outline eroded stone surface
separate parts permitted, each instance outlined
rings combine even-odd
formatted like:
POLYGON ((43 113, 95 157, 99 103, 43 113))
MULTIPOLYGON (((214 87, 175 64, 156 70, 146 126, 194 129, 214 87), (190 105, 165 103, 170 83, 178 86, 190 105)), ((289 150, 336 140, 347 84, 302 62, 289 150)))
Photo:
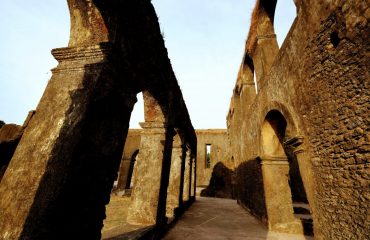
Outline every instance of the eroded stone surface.
MULTIPOLYGON (((275 44, 266 46, 267 42, 274 41, 272 20, 276 1, 258 1, 252 19, 252 24, 246 45, 246 49, 235 86, 228 116, 228 132, 237 175, 236 189, 239 203, 246 207, 263 221, 268 223, 270 219, 279 219, 280 215, 285 216, 292 208, 288 202, 284 212, 270 212, 275 202, 284 202, 289 198, 289 188, 281 170, 274 171, 272 167, 261 164, 265 155, 288 158, 297 165, 288 167, 300 173, 304 188, 312 213, 316 239, 366 239, 369 232, 369 219, 366 211, 369 207, 368 194, 369 196, 369 150, 368 146, 369 118, 369 63, 368 59, 369 7, 367 1, 304 1, 295 1, 298 8, 296 19, 281 48, 277 49, 275 44), (256 75, 257 94, 251 91, 252 75, 256 75), (272 127, 269 132, 264 126, 267 120, 272 127), (285 121, 286 127, 274 126, 274 121, 281 124, 285 121), (276 116, 269 119, 268 114, 273 112, 276 116), (285 196, 277 190, 285 188, 285 196), (277 141, 278 148, 273 147, 273 141, 277 141), (277 118, 277 111, 282 117, 277 118), (275 196, 267 196, 274 192, 275 196)), ((292 198, 303 195, 296 191, 292 198)), ((289 181, 293 181, 296 175, 291 175, 289 181)))

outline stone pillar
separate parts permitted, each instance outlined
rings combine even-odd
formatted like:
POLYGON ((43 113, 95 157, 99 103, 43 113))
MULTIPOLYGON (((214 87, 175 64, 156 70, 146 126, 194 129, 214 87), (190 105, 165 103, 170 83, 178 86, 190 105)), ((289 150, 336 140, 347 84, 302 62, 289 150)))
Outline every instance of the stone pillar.
POLYGON ((233 113, 231 121, 230 129, 231 145, 230 147, 234 158, 234 163, 233 161, 232 166, 226 166, 229 167, 237 167, 234 165, 240 163, 241 159, 240 158, 240 150, 241 146, 240 142, 241 132, 241 127, 242 123, 241 118, 240 97, 240 87, 236 84, 234 91, 234 93, 232 97, 233 105, 233 113))
POLYGON ((279 51, 279 47, 276 39, 276 35, 273 33, 269 34, 262 34, 257 36, 257 44, 253 56, 253 60, 255 68, 256 77, 257 83, 257 90, 259 91, 264 83, 263 80, 269 73, 273 63, 279 51))
POLYGON ((161 184, 161 180, 166 138, 166 125, 161 122, 145 122, 140 124, 143 129, 141 136, 140 151, 138 155, 138 159, 135 166, 134 181, 135 184, 132 190, 131 197, 131 204, 129 208, 127 220, 129 224, 144 225, 151 225, 156 223, 159 195, 161 184))
POLYGON ((265 75, 266 77, 269 73, 273 63, 279 51, 279 47, 277 42, 273 24, 270 17, 271 13, 266 12, 267 9, 262 8, 259 10, 258 19, 256 42, 255 48, 253 52, 253 61, 256 75, 257 87, 258 92, 264 84, 265 75))
POLYGON ((29 123, 0 185, 0 239, 67 239, 71 237, 82 239, 99 239, 105 212, 105 206, 109 201, 110 192, 117 173, 126 136, 131 112, 137 95, 129 92, 121 85, 123 77, 116 68, 116 61, 110 57, 116 53, 110 43, 102 43, 92 46, 55 49, 51 52, 59 63, 52 76, 33 116, 29 123))
POLYGON ((180 190, 179 198, 179 202, 180 208, 183 204, 184 195, 184 191, 185 179, 184 181, 185 175, 185 168, 187 152, 188 151, 186 145, 182 145, 182 157, 181 162, 180 179, 180 186, 179 190, 180 190))
POLYGON ((117 183, 117 187, 116 190, 118 191, 122 191, 126 189, 126 184, 128 179, 127 179, 128 177, 131 164, 131 158, 122 158, 118 175, 117 183))
POLYGON ((195 156, 197 156, 195 153, 194 162, 194 196, 196 199, 196 195, 197 189, 196 190, 197 184, 197 179, 198 169, 197 171, 198 166, 197 157, 195 156))
POLYGON ((195 197, 196 191, 195 180, 196 174, 196 170, 195 159, 193 156, 191 159, 191 166, 190 164, 191 171, 190 188, 190 197, 195 197))
POLYGON ((261 158, 263 180, 267 215, 268 221, 268 226, 269 230, 288 233, 303 234, 303 228, 300 220, 294 217, 292 199, 291 192, 288 181, 289 171, 289 163, 287 157, 274 157, 266 156, 261 158))
POLYGON ((178 135, 177 135, 174 142, 172 152, 171 162, 170 175, 169 184, 167 194, 166 217, 170 218, 174 217, 174 210, 178 207, 180 206, 179 200, 180 190, 181 168, 182 156, 182 149, 181 140, 178 135))
POLYGON ((184 176, 184 180, 183 197, 183 201, 188 201, 189 199, 189 192, 191 187, 190 186, 190 171, 191 171, 190 167, 190 163, 191 159, 190 150, 188 150, 186 154, 185 163, 184 176))

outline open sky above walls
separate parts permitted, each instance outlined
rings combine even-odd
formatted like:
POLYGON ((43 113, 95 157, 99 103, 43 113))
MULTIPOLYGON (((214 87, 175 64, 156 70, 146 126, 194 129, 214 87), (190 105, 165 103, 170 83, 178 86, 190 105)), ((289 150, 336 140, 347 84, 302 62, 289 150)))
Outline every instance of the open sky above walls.
MULTIPOLYGON (((184 96, 193 124, 195 128, 226 128, 226 116, 237 74, 243 55, 245 42, 249 27, 251 13, 256 0, 152 0, 158 16, 167 49, 176 75, 184 96)), ((2 1, 2 13, 0 17, 0 27, 2 34, 0 41, 0 119, 8 123, 22 124, 29 110, 35 109, 51 75, 50 69, 58 65, 50 53, 51 49, 67 46, 69 35, 69 15, 66 1, 18 0, 2 1)), ((295 8, 293 0, 278 0, 275 19, 275 31, 280 45, 281 45, 295 17, 295 8)), ((135 128, 139 127, 138 122, 143 121, 143 107, 142 96, 138 94, 138 101, 134 109, 131 120, 130 127, 135 128)))

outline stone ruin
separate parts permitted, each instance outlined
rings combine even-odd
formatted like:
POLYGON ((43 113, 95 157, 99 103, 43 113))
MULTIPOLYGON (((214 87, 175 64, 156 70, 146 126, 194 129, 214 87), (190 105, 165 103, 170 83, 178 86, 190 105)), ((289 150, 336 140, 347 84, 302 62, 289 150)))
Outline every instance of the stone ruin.
POLYGON ((258 0, 254 11, 242 61, 233 93, 227 118, 227 129, 207 130, 194 130, 178 84, 170 63, 153 6, 149 0, 120 1, 86 0, 68 0, 71 19, 71 31, 68 47, 53 50, 52 54, 59 62, 36 110, 23 126, 5 125, 0 128, 1 181, 0 186, 0 239, 91 239, 100 239, 106 206, 114 194, 131 196, 126 206, 127 222, 134 225, 151 226, 144 239, 160 239, 173 219, 177 218, 194 202, 199 188, 218 189, 207 184, 224 180, 211 180, 211 176, 226 176, 227 188, 242 206, 263 222, 272 231, 302 234, 314 234, 315 239, 367 239, 370 233, 369 211, 370 207, 370 153, 369 2, 364 0, 330 1, 295 0, 297 16, 282 46, 278 47, 274 30, 274 17, 276 1, 258 0), (129 120, 138 92, 143 92, 145 117, 141 130, 129 130, 129 120), (304 212, 310 216, 310 220, 297 218, 295 214, 304 212), (216 174, 221 171, 229 174, 216 174))

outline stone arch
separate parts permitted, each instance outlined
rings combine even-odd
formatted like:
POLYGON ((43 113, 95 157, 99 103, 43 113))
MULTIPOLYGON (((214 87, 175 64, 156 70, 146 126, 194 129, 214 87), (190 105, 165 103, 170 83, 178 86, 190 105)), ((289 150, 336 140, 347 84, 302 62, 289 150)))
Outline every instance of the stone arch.
POLYGON ((299 220, 294 217, 293 207, 290 188, 288 183, 289 179, 289 165, 288 158, 285 153, 283 144, 288 124, 288 122, 280 112, 279 110, 274 109, 267 112, 261 125, 261 136, 260 140, 261 150, 261 158, 263 182, 265 195, 265 201, 267 216, 268 228, 275 231, 291 233, 303 233, 302 225, 299 220))
POLYGON ((129 125, 129 121, 133 107, 136 101, 136 94, 141 91, 147 91, 151 93, 163 113, 164 124, 151 124, 161 128, 156 144, 157 151, 165 155, 158 162, 164 162, 160 180, 159 199, 154 200, 158 205, 158 212, 155 223, 162 227, 165 220, 165 205, 169 174, 169 164, 171 160, 172 137, 174 128, 179 128, 184 134, 187 144, 196 150, 196 138, 182 94, 172 69, 160 30, 157 16, 150 1, 135 1, 67 0, 71 17, 70 41, 67 48, 54 49, 52 53, 58 62, 38 107, 25 132, 9 167, 0 185, 0 195, 13 201, 0 201, 0 209, 4 209, 4 214, 0 214, 0 235, 16 239, 21 238, 44 239, 65 239, 72 235, 77 238, 100 239, 105 213, 105 205, 109 202, 111 190, 116 178, 129 125), (17 216, 11 213, 16 210, 10 206, 17 206, 17 216), (23 170, 22 179, 17 173, 23 170), (27 168, 23 167, 27 160, 27 168), (166 147, 163 151, 163 141, 166 147), (6 215, 12 218, 5 219, 6 215))
POLYGON ((282 157, 285 155, 284 150, 284 145, 283 147, 284 142, 285 134, 287 123, 284 117, 280 113, 280 112, 276 110, 271 110, 266 116, 261 128, 262 142, 263 156, 277 156, 282 157))
POLYGON ((299 121, 297 121, 295 116, 297 116, 291 107, 277 101, 269 101, 265 106, 262 111, 260 115, 259 125, 262 126, 265 119, 269 112, 278 112, 285 119, 286 123, 286 131, 285 133, 286 137, 291 137, 299 135, 301 131, 299 129, 299 125, 296 123, 299 121))
POLYGON ((308 203, 307 197, 295 151, 302 142, 303 138, 297 135, 298 131, 293 117, 287 107, 280 103, 272 102, 265 109, 261 125, 261 139, 260 137, 262 173, 264 185, 265 201, 269 229, 277 231, 291 233, 312 234, 312 222, 307 222, 306 218, 302 219, 296 218, 294 214, 295 207, 295 202, 302 202, 303 203, 309 218, 310 216, 310 209, 308 203))

